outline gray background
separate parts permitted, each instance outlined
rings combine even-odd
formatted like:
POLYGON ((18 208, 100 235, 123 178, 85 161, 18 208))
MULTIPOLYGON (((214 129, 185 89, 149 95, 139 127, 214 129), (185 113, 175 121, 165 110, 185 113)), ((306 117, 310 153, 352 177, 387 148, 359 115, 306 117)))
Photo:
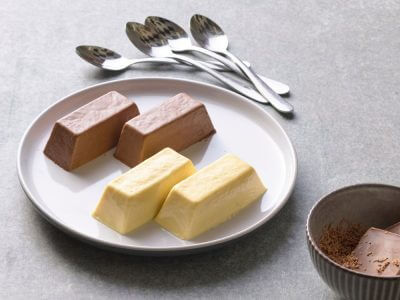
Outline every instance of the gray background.
POLYGON ((143 1, 22 1, 0 0, 0 90, 1 100, 0 113, 0 298, 79 298, 255 298, 278 299, 335 299, 334 295, 319 278, 309 259, 305 242, 305 222, 309 209, 322 195, 339 187, 360 182, 400 183, 399 153, 400 135, 399 127, 400 5, 399 1, 288 1, 143 1), (273 220, 249 236, 227 247, 204 254, 173 258, 147 258, 126 256, 102 251, 72 239, 50 225, 37 214, 19 186, 15 166, 17 145, 28 124, 46 107, 68 94, 89 85, 113 79, 141 76, 175 76, 215 83, 207 75, 196 72, 164 70, 155 72, 143 66, 134 71, 118 74, 104 74, 79 59, 73 51, 78 44, 99 44, 135 57, 143 56, 131 46, 124 32, 125 21, 143 21, 147 15, 160 15, 185 25, 193 13, 202 13, 214 19, 228 32, 233 52, 251 61, 258 72, 288 83, 292 89, 290 100, 296 108, 296 117, 290 121, 280 117, 269 107, 265 108, 276 116, 291 137, 299 157, 299 171, 295 190, 288 203, 273 220))

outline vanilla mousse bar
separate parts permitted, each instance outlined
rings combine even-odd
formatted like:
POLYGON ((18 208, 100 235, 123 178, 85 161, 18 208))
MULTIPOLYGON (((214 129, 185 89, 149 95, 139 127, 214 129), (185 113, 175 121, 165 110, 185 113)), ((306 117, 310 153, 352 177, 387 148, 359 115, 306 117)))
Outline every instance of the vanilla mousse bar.
POLYGON ((195 168, 190 160, 169 148, 166 148, 144 161, 132 169, 111 181, 106 187, 100 200, 92 216, 98 220, 119 233, 125 234, 139 227, 154 218, 159 211, 170 190, 176 184, 196 172, 195 168))
POLYGON ((181 239, 189 240, 226 221, 250 204, 258 199, 265 193, 266 189, 254 169, 236 156, 232 154, 227 154, 176 185, 173 187, 159 213, 155 219, 160 225, 181 239))
POLYGON ((116 146, 123 126, 126 122, 139 114, 139 111, 135 103, 129 100, 124 96, 114 91, 108 93, 92 101, 60 119, 55 123, 50 137, 44 150, 44 154, 61 167, 68 171, 72 170, 92 160, 116 146))
POLYGON ((357 258, 359 267, 358 268, 359 271, 375 276, 393 276, 400 275, 400 235, 384 230, 371 227, 362 237, 352 254, 357 258))
POLYGON ((115 157, 127 165, 132 167, 166 147, 170 147, 176 151, 180 151, 201 140, 215 133, 215 130, 205 107, 202 103, 193 99, 186 94, 181 93, 167 100, 157 107, 134 118, 124 125, 116 150, 115 157))

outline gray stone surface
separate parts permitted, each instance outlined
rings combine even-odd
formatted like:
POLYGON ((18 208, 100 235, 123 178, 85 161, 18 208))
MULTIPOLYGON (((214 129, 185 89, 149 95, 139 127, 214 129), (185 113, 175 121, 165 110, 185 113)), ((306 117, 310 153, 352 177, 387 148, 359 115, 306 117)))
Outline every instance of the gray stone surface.
POLYGON ((400 117, 399 92, 400 44, 399 25, 400 5, 399 1, 289 1, 155 1, 24 1, 2 0, 0 6, 0 93, 1 97, 0 142, 0 299, 115 298, 194 298, 337 299, 321 280, 310 263, 305 242, 305 222, 309 209, 322 195, 339 187, 360 182, 377 182, 400 185, 400 117), (127 55, 142 56, 130 44, 124 33, 125 22, 132 20, 143 21, 146 15, 160 15, 186 25, 192 13, 202 13, 218 21, 229 34, 232 51, 251 61, 258 72, 289 83, 293 91, 290 100, 296 108, 296 117, 291 120, 283 119, 267 107, 279 120, 293 140, 300 161, 297 184, 290 201, 273 220, 249 236, 229 246, 209 253, 177 258, 147 258, 126 256, 102 251, 72 239, 50 225, 37 214, 19 186, 15 166, 17 145, 25 128, 45 108, 67 94, 92 84, 112 79, 142 76, 175 76, 213 82, 206 74, 161 69, 156 72, 143 67, 122 74, 105 74, 82 62, 73 52, 77 44, 96 44, 119 50, 127 55))

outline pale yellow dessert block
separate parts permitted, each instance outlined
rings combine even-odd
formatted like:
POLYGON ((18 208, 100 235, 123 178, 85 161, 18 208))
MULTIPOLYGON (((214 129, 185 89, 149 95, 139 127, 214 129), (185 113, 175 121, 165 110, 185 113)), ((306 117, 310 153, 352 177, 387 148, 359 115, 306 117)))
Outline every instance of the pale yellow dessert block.
POLYGON ((182 180, 193 174, 196 170, 191 161, 170 148, 166 148, 149 158, 127 172, 116 178, 107 185, 99 202, 92 216, 98 220, 121 234, 125 234, 139 227, 154 218, 159 211, 169 192, 173 186, 182 180))
POLYGON ((254 169, 249 165, 233 154, 227 154, 176 185, 172 188, 159 213, 155 219, 161 226, 180 238, 186 240, 191 239, 220 224, 228 220, 242 209, 259 198, 265 193, 266 189, 254 169))

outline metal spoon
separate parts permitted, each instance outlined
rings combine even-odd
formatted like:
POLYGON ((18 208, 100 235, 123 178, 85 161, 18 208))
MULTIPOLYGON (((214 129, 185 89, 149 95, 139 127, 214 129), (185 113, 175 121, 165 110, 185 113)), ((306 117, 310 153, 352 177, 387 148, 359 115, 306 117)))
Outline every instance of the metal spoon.
MULTIPOLYGON (((152 57, 136 59, 131 59, 124 57, 118 53, 112 50, 102 47, 96 46, 92 46, 82 45, 77 47, 76 48, 76 52, 81 58, 95 66, 106 70, 115 71, 120 71, 126 69, 134 64, 141 63, 159 63, 178 64, 182 64, 174 59, 166 58, 158 58, 152 57)), ((200 62, 215 70, 224 71, 227 69, 221 64, 217 63, 200 62)))
POLYGON ((237 92, 256 101, 263 103, 268 103, 268 101, 256 91, 252 89, 243 86, 216 71, 211 69, 195 60, 189 58, 181 55, 174 54, 171 49, 167 40, 150 28, 142 24, 134 22, 128 22, 126 25, 126 32, 130 40, 139 50, 148 55, 154 57, 164 57, 171 58, 184 63, 188 63, 208 73, 225 84, 233 89, 237 92))
MULTIPOLYGON (((124 57, 118 53, 112 50, 102 47, 96 46, 92 46, 82 45, 77 47, 76 48, 76 53, 83 59, 93 65, 102 69, 113 71, 120 71, 124 70, 128 68, 132 65, 139 63, 155 63, 182 64, 174 59, 166 58, 160 58, 152 57, 136 59, 131 59, 124 57)), ((208 62, 201 61, 202 64, 204 64, 210 68, 219 71, 231 71, 230 69, 226 69, 226 66, 220 63, 212 61, 208 62)), ((280 94, 286 94, 289 92, 288 87, 283 84, 279 85, 278 81, 275 87, 277 88, 276 92, 280 94)))
POLYGON ((263 82, 251 68, 247 66, 237 57, 227 50, 228 48, 228 39, 223 30, 214 22, 205 16, 197 15, 192 16, 190 23, 191 32, 194 38, 199 44, 201 46, 210 50, 226 56, 236 64, 249 79, 260 93, 267 99, 268 99, 272 106, 282 113, 293 113, 293 106, 286 101, 273 91, 267 84, 263 82))
MULTIPOLYGON (((192 51, 201 53, 219 61, 238 74, 248 80, 248 79, 238 67, 235 63, 221 55, 201 47, 194 46, 189 37, 183 28, 175 23, 167 19, 155 16, 146 17, 145 25, 152 28, 165 38, 169 43, 173 52, 181 52, 192 51)), ((278 94, 285 94, 289 92, 289 87, 285 84, 257 75, 265 82, 278 94)), ((250 65, 245 62, 248 67, 250 65)))

